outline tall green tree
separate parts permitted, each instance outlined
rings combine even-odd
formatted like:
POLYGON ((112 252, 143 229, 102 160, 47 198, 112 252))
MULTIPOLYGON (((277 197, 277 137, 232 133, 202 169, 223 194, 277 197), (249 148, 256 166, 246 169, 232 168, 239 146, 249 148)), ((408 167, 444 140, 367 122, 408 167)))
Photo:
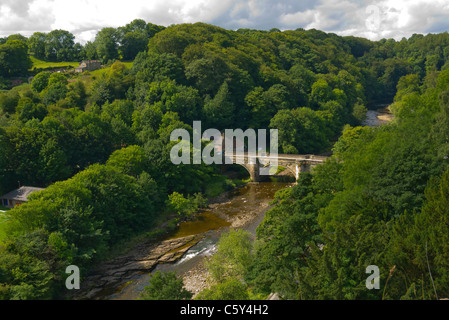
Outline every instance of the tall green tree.
POLYGON ((98 58, 103 62, 101 63, 106 63, 110 61, 114 61, 115 59, 119 59, 119 51, 118 53, 119 45, 119 33, 116 28, 107 27, 100 30, 97 34, 95 38, 94 45, 95 45, 98 58))
POLYGON ((65 30, 58 29, 50 32, 46 35, 45 44, 45 59, 52 61, 71 61, 75 58, 74 52, 75 38, 73 34, 65 30))
POLYGON ((30 53, 31 53, 37 58, 42 59, 46 57, 45 54, 46 34, 41 32, 34 32, 30 37, 27 42, 29 47, 30 53))
POLYGON ((9 40, 5 43, 0 45, 0 76, 7 77, 18 76, 23 75, 31 68, 32 64, 30 57, 28 55, 28 47, 26 43, 22 41, 18 40, 9 40))
POLYGON ((230 128, 234 122, 234 117, 236 108, 234 104, 231 99, 231 93, 228 86, 227 82, 224 82, 220 87, 216 95, 211 99, 205 102, 204 109, 206 120, 210 127, 220 129, 230 128))

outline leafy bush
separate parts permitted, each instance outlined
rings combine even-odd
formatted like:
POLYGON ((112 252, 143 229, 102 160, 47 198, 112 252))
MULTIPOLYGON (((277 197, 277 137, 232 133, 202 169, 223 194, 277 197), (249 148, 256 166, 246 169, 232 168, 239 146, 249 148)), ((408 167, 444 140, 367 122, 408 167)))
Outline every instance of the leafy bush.
POLYGON ((144 290, 140 296, 140 299, 145 300, 188 300, 192 298, 192 293, 183 288, 184 286, 182 278, 178 278, 174 272, 167 272, 163 273, 159 271, 154 272, 156 273, 150 275, 150 279, 148 281, 149 285, 145 286, 144 290))

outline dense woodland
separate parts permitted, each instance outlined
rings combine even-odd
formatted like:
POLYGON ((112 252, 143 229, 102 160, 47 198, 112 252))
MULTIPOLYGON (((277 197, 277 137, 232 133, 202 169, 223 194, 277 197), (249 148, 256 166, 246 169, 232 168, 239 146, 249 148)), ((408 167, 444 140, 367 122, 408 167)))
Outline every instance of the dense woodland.
POLYGON ((123 28, 102 28, 93 42, 82 45, 75 43, 73 35, 63 30, 34 34, 28 38, 16 34, 0 41, 0 113, 0 193, 6 193, 20 184, 47 188, 32 195, 30 201, 7 212, 10 220, 2 225, 4 235, 0 239, 0 299, 60 299, 67 265, 77 264, 85 274, 91 265, 105 258, 115 245, 154 228, 170 214, 189 215, 202 205, 212 185, 218 184, 223 188, 232 187, 232 182, 222 178, 219 167, 204 165, 173 165, 170 161, 170 132, 182 127, 191 131, 192 120, 201 120, 204 128, 275 128, 279 130, 279 152, 308 154, 333 151, 332 159, 312 172, 301 174, 297 186, 279 192, 258 231, 255 243, 239 231, 222 240, 222 250, 208 264, 217 284, 197 297, 207 299, 240 298, 262 298, 274 291, 289 299, 432 299, 449 297, 449 233, 448 202, 449 174, 447 170, 449 129, 449 34, 413 35, 410 39, 373 41, 310 30, 268 31, 244 29, 233 31, 201 23, 175 25, 165 28, 136 19, 123 28), (32 69, 32 58, 61 62, 85 59, 100 59, 105 66, 101 73, 74 74, 32 69), (379 128, 361 127, 367 108, 391 102, 395 121, 379 128), (378 265, 381 271, 381 290, 366 290, 367 265, 378 265), (10 88, 11 83, 19 77, 26 83, 10 88), (122 61, 133 61, 130 69, 122 61))

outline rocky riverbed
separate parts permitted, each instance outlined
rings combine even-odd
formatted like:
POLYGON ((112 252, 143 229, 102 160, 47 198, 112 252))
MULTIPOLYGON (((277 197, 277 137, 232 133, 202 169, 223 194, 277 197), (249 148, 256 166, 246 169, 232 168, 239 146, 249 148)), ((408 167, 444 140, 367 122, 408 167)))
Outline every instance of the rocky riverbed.
POLYGON ((390 122, 393 120, 393 116, 389 108, 389 106, 385 106, 385 107, 377 109, 378 110, 368 110, 366 114, 366 118, 363 122, 363 125, 366 126, 373 127, 377 127, 390 122))
POLYGON ((188 271, 184 273, 183 278, 184 285, 185 289, 193 293, 193 299, 201 291, 210 287, 208 280, 208 272, 204 265, 204 260, 198 263, 198 264, 188 271))
POLYGON ((180 223, 177 231, 168 238, 158 243, 153 243, 149 240, 144 241, 139 244, 131 251, 112 260, 102 263, 95 267, 81 283, 81 289, 71 294, 70 299, 87 299, 92 300, 103 299, 133 300, 138 298, 149 278, 149 273, 157 271, 173 271, 183 278, 185 287, 195 295, 209 286, 207 280, 208 275, 204 265, 204 258, 214 253, 215 244, 221 233, 229 229, 242 228, 254 234, 257 227, 263 219, 265 211, 270 207, 269 203, 273 198, 276 191, 293 185, 292 183, 266 182, 263 183, 251 183, 214 199, 207 209, 199 213, 195 220, 180 223))
POLYGON ((184 255, 186 251, 197 243, 202 237, 202 235, 193 235, 175 239, 171 239, 163 241, 158 244, 153 244, 149 241, 145 241, 136 246, 131 252, 96 266, 81 283, 81 288, 74 293, 71 298, 76 299, 97 299, 102 296, 112 292, 121 284, 123 285, 137 275, 144 273, 149 273, 157 264, 174 262, 184 255))

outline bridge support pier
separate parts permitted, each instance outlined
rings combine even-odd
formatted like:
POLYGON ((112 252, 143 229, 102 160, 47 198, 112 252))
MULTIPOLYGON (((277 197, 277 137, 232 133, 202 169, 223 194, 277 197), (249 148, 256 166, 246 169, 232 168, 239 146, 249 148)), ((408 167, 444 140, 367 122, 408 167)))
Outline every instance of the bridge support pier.
POLYGON ((263 181, 266 177, 260 175, 260 166, 258 162, 258 160, 256 164, 246 164, 244 165, 247 169, 250 174, 250 177, 253 182, 259 182, 263 181))
POLYGON ((298 180, 299 178, 300 173, 305 172, 310 172, 311 166, 311 164, 302 162, 300 163, 295 163, 295 168, 294 172, 295 176, 295 179, 298 180))

